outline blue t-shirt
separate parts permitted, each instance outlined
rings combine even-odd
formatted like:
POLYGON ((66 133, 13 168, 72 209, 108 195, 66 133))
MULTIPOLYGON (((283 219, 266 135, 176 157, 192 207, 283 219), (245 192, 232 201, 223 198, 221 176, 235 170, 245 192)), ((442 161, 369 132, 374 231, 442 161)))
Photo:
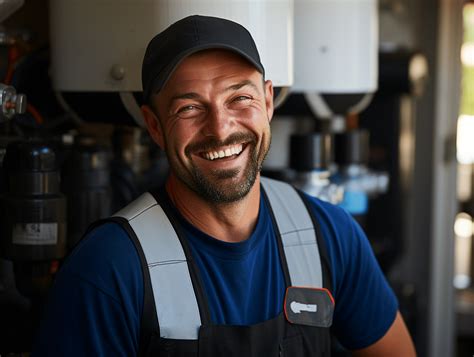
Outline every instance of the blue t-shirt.
POLYGON ((214 238, 201 231, 190 224, 174 209, 175 214, 179 219, 192 252, 193 257, 199 268, 199 272, 204 285, 212 322, 216 324, 243 325, 251 325, 268 320, 279 315, 282 310, 286 286, 280 260, 277 241, 274 233, 271 219, 262 196, 260 206, 265 209, 260 209, 257 224, 252 234, 247 240, 236 243, 225 242, 214 238))
MULTIPOLYGON (((33 355, 65 355, 72 356, 95 355, 114 355, 127 356, 136 355, 139 343, 141 314, 143 305, 143 284, 140 261, 135 248, 125 231, 118 224, 108 223, 90 232, 68 258, 58 274, 51 292, 46 314, 38 335, 33 355)), ((285 285, 277 244, 269 212, 262 197, 260 204, 258 221, 253 233, 246 241, 237 243, 222 242, 200 231, 181 218, 186 235, 203 281, 211 313, 211 318, 214 323, 249 325, 273 318, 282 311, 285 285)), ((394 321, 397 309, 397 302, 376 261, 366 237, 359 226, 345 210, 311 197, 312 211, 320 224, 321 231, 326 243, 332 271, 333 295, 335 303, 332 331, 342 345, 349 349, 357 349, 371 345, 383 336, 394 321)))

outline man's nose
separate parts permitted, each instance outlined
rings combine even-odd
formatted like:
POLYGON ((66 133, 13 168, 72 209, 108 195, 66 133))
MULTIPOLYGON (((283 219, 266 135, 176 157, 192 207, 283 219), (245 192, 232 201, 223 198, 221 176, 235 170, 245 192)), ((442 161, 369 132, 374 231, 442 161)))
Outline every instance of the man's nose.
POLYGON ((231 113, 223 108, 214 107, 209 109, 208 114, 205 121, 203 132, 205 136, 212 136, 219 140, 223 140, 227 138, 231 132, 234 126, 235 121, 231 113))

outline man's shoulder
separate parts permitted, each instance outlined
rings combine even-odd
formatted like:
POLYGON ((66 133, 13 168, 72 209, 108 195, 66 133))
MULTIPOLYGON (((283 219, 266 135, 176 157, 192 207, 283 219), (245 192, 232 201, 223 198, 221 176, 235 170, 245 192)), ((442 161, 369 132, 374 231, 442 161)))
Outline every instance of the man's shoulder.
MULTIPOLYGON (((353 233, 355 224, 353 218, 345 209, 341 207, 322 200, 316 197, 309 195, 302 191, 299 191, 303 198, 308 204, 309 212, 314 218, 320 227, 325 238, 340 238, 346 236, 349 232, 353 233)), ((265 184, 273 184, 274 192, 279 195, 281 195, 280 189, 286 185, 292 186, 292 185, 283 181, 265 177, 261 177, 265 188, 265 184)))
POLYGON ((143 288, 141 269, 132 244, 125 231, 116 223, 106 223, 98 226, 86 234, 66 260, 55 278, 55 282, 49 294, 49 301, 44 319, 35 348, 35 355, 95 355, 104 354, 135 355, 139 332, 140 315, 142 310, 143 288), (50 336, 57 337, 54 343, 50 336))
POLYGON ((120 217, 129 220, 141 214, 146 211, 150 208, 157 204, 157 201, 153 194, 149 192, 144 192, 113 215, 113 218, 120 217))
POLYGON ((333 270, 337 268, 340 263, 349 261, 356 262, 356 259, 351 259, 355 251, 362 253, 358 258, 364 259, 372 254, 370 245, 364 232, 348 211, 341 207, 306 194, 304 194, 309 203, 309 206, 315 220, 319 226, 319 230, 326 245, 327 252, 331 258, 333 270))
POLYGON ((104 220, 99 224, 95 224, 93 228, 88 231, 71 253, 68 259, 68 261, 77 255, 81 256, 85 255, 90 257, 94 255, 106 255, 110 256, 123 252, 123 248, 128 248, 131 243, 127 232, 117 223, 112 221, 104 220))
POLYGON ((124 280, 132 281, 140 279, 140 262, 134 245, 127 233, 120 225, 113 222, 105 222, 102 224, 98 225, 88 232, 70 254, 65 261, 60 271, 60 275, 72 275, 93 285, 104 287, 110 287, 113 281, 124 280))
POLYGON ((344 208, 310 195, 303 192, 303 195, 309 204, 311 212, 320 225, 321 225, 325 228, 343 233, 347 233, 346 230, 353 230, 355 222, 351 215, 344 208))

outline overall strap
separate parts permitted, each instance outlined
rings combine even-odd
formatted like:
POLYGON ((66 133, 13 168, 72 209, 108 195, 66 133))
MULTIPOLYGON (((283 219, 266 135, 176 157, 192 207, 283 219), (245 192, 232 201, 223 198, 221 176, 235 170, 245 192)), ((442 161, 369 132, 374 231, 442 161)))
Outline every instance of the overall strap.
POLYGON ((266 195, 267 196, 278 227, 288 268, 292 286, 323 288, 323 275, 321 265, 321 261, 316 232, 312 218, 304 202, 296 190, 290 185, 286 183, 263 177, 261 177, 261 182, 266 195))
MULTIPOLYGON (((197 301, 191 278, 185 253, 176 233, 167 216, 161 207, 150 193, 145 193, 113 216, 125 218, 137 237, 144 253, 149 272, 161 337, 170 339, 193 340, 197 339, 201 320, 197 301)), ((147 315, 142 318, 147 319, 147 315)))

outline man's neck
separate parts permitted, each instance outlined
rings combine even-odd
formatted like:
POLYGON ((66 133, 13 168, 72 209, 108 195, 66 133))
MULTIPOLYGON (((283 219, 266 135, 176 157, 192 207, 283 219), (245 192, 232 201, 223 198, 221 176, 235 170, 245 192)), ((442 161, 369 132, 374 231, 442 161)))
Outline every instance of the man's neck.
POLYGON ((182 215, 186 219, 197 228, 211 236, 222 241, 233 242, 239 242, 247 239, 253 231, 257 222, 260 203, 260 180, 258 176, 253 186, 248 194, 242 199, 236 202, 230 203, 214 203, 207 201, 173 177, 168 178, 166 185, 166 189, 171 201, 182 215))

